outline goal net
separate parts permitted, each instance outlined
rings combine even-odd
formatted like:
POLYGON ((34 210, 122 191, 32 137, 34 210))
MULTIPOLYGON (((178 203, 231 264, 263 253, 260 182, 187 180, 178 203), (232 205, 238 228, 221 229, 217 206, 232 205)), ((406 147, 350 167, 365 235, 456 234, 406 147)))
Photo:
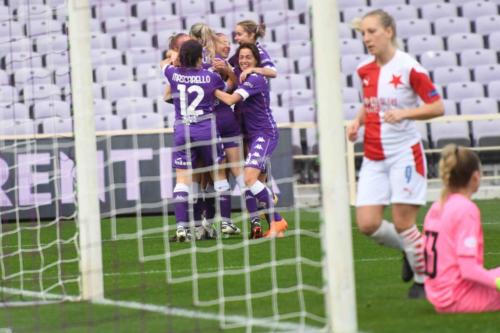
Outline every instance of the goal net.
MULTIPOLYGON (((319 186, 306 184, 320 179, 313 62, 311 9, 309 1, 223 1, 193 0, 189 1, 9 0, 0 11, 2 61, 0 95, 0 264, 0 329, 35 331, 83 329, 106 332, 145 331, 189 332, 208 331, 328 331, 331 327, 332 284, 342 284, 342 274, 351 279, 350 265, 344 271, 333 269, 331 254, 339 243, 328 247, 326 240, 336 226, 322 206, 319 186), (201 21, 231 39, 231 55, 237 48, 232 34, 237 23, 246 19, 266 23, 267 31, 261 43, 274 60, 279 76, 270 80, 271 104, 281 138, 268 166, 266 183, 278 200, 274 209, 289 223, 284 237, 251 239, 251 226, 245 193, 229 170, 232 166, 243 172, 246 157, 242 150, 238 161, 225 162, 230 188, 231 220, 240 231, 230 235, 221 232, 221 196, 208 179, 193 187, 187 201, 191 226, 203 218, 204 237, 194 237, 188 242, 176 240, 174 152, 183 149, 189 153, 200 146, 211 146, 235 140, 240 148, 246 146, 244 137, 215 139, 175 146, 173 128, 175 121, 174 106, 163 101, 167 83, 158 65, 167 51, 169 38, 201 21), (37 313, 27 325, 27 313, 37 313)), ((194 177, 216 171, 215 166, 190 169, 194 177)), ((266 212, 260 205, 262 227, 267 230, 266 212)), ((352 292, 353 285, 342 286, 352 292)), ((350 231, 349 216, 345 220, 350 231)))

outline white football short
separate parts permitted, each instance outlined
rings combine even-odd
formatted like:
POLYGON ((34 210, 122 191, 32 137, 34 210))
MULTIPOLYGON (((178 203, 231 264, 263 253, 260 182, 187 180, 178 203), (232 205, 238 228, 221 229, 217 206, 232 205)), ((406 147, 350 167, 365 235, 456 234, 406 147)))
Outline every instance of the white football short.
POLYGON ((356 204, 356 206, 381 205, 388 205, 391 203, 397 203, 421 205, 425 204, 426 200, 427 181, 426 180, 427 171, 425 155, 420 142, 410 148, 390 157, 380 161, 371 160, 365 157, 363 161, 359 176, 356 204))

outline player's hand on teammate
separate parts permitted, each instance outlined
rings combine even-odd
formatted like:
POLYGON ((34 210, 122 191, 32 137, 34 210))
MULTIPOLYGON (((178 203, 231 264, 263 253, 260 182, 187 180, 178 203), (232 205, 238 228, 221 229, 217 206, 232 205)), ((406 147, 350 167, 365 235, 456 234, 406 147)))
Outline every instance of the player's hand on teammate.
POLYGON ((246 80, 247 76, 251 74, 251 72, 252 74, 254 69, 255 68, 251 67, 246 69, 240 74, 240 83, 242 83, 246 80))
POLYGON ((383 117, 384 121, 390 124, 394 124, 399 122, 405 119, 403 110, 389 110, 384 112, 384 116, 383 117))
POLYGON ((228 67, 225 61, 221 59, 216 58, 214 59, 213 60, 212 65, 213 67, 217 72, 225 74, 227 72, 228 68, 228 67))
POLYGON ((358 132, 360 127, 360 123, 358 119, 356 117, 347 127, 347 135, 348 139, 352 142, 354 142, 357 140, 358 136, 358 132))

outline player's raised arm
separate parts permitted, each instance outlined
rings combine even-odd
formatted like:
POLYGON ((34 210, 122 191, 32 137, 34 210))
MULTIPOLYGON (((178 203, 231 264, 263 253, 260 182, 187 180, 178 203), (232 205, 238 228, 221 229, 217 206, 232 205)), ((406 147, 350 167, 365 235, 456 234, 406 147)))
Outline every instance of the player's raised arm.
POLYGON ((233 105, 237 103, 242 100, 242 96, 240 94, 236 93, 230 94, 218 89, 215 92, 215 96, 224 103, 228 105, 233 105))

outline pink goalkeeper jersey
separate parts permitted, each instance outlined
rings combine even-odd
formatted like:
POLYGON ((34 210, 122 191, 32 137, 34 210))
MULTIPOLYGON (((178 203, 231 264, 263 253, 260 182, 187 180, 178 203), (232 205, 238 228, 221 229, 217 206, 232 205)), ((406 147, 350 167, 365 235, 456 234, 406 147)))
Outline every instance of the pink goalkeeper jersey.
POLYGON ((412 57, 407 53, 397 50, 393 58, 386 64, 381 67, 375 61, 374 57, 370 57, 359 65, 357 71, 363 86, 363 104, 365 111, 365 125, 364 144, 365 156, 372 160, 382 160, 407 149, 419 142, 421 137, 412 120, 404 120, 395 124, 387 124, 383 119, 385 110, 414 108, 418 106, 418 97, 426 103, 431 103, 441 98, 430 79, 426 70, 412 57))
POLYGON ((462 256, 473 257, 479 265, 483 266, 483 233, 480 221, 480 211, 472 201, 460 194, 451 194, 443 205, 439 202, 435 202, 426 215, 424 225, 424 249, 426 273, 425 286, 428 300, 437 308, 445 308, 461 298, 464 294, 474 286, 473 282, 463 279, 458 264, 458 258, 462 256))

